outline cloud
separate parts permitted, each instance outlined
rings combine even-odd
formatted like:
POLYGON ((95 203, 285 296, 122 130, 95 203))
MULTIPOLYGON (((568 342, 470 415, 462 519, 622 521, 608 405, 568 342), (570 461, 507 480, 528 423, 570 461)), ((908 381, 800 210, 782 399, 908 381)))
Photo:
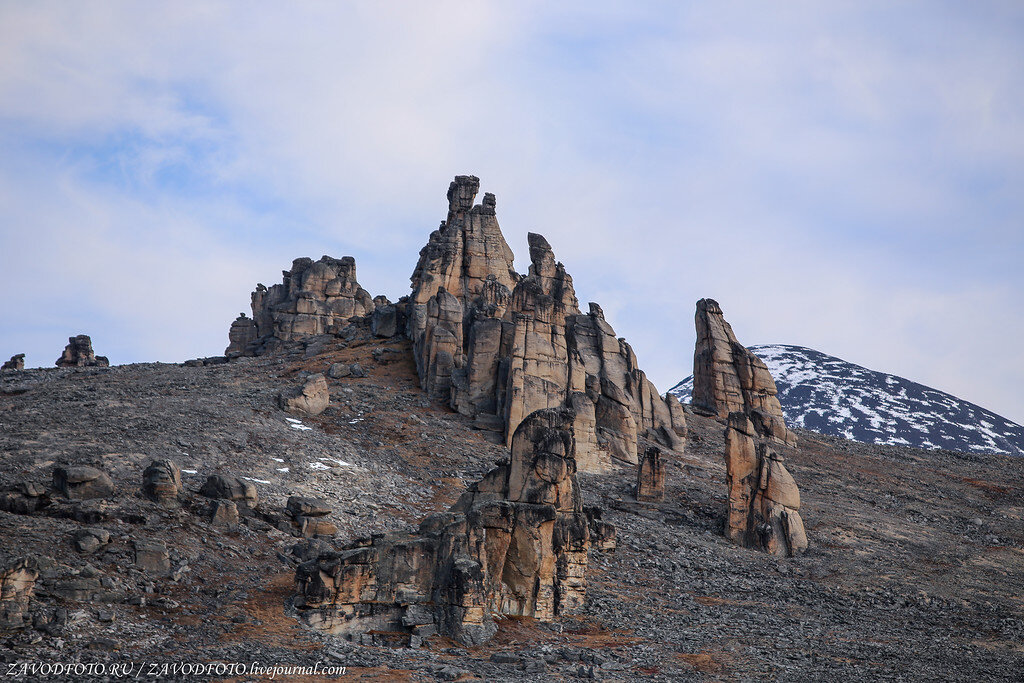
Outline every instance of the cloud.
POLYGON ((89 3, 41 3, 0 5, 0 209, 4 290, 20 292, 3 302, 0 352, 28 351, 30 363, 49 364, 68 334, 90 332, 115 361, 174 360, 220 352, 230 323, 256 281, 271 282, 296 256, 355 255, 362 285, 395 298, 405 292, 416 254, 445 211, 444 190, 455 173, 476 173, 498 198, 499 219, 525 271, 525 232, 543 231, 573 276, 582 300, 600 300, 618 333, 627 336, 660 389, 691 372, 694 300, 717 297, 744 343, 800 343, 957 394, 1024 422, 1024 363, 1012 353, 978 360, 1002 339, 1019 339, 1024 324, 1020 185, 1024 168, 1024 97, 1019 10, 1010 4, 985 6, 799 3, 761 12, 747 4, 499 3, 89 3))

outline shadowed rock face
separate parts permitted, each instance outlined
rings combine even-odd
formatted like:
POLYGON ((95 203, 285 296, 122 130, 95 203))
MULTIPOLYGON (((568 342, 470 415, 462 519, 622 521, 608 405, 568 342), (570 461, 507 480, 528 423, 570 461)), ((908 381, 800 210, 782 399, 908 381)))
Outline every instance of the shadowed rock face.
POLYGON ((554 256, 550 244, 540 234, 528 234, 531 265, 525 277, 512 270, 512 254, 497 225, 494 195, 486 194, 482 205, 472 205, 480 182, 473 176, 458 176, 448 189, 449 209, 447 220, 430 236, 411 279, 413 291, 409 301, 407 331, 414 344, 417 368, 423 388, 435 397, 445 399, 462 414, 476 418, 478 427, 500 430, 509 446, 519 424, 533 411, 568 406, 578 415, 574 426, 578 464, 583 471, 608 470, 616 461, 635 464, 647 441, 681 452, 686 420, 677 400, 662 398, 638 367, 631 347, 616 335, 597 304, 591 304, 589 314, 581 314, 570 276, 554 256))
POLYGON ((759 549, 772 554, 790 556, 802 553, 808 545, 803 523, 799 513, 800 495, 796 483, 783 464, 783 457, 770 447, 768 441, 760 437, 755 425, 744 412, 734 412, 729 414, 725 437, 725 456, 729 507, 726 528, 726 537, 741 546, 759 549))
POLYGON ((229 331, 229 344, 224 355, 231 357, 255 354, 260 346, 272 346, 275 342, 291 342, 323 334, 335 334, 343 328, 351 317, 368 315, 373 312, 375 305, 369 293, 360 287, 356 279, 355 260, 351 257, 333 258, 325 256, 315 262, 308 258, 295 259, 289 271, 283 271, 283 282, 268 288, 259 283, 251 296, 252 320, 242 314, 233 322, 229 331))
POLYGON ((0 367, 0 370, 5 371, 20 371, 24 369, 24 362, 25 354, 17 354, 13 356, 0 367))
POLYGON ((35 562, 32 558, 19 557, 15 558, 0 557, 0 630, 22 628, 25 624, 30 601, 38 574, 35 562))
POLYGON ((101 356, 96 356, 93 350, 91 338, 84 334, 69 338, 69 342, 60 358, 54 363, 59 367, 109 367, 108 358, 101 356))
POLYGON ((725 419, 733 412, 745 412, 755 423, 758 433, 792 445, 796 444, 796 437, 786 427, 774 380, 763 362, 738 342, 718 303, 710 298, 697 301, 695 318, 697 337, 694 356, 692 404, 695 411, 725 419))
POLYGON ((586 593, 585 572, 590 541, 589 522, 576 479, 575 444, 572 431, 575 415, 567 409, 535 411, 515 431, 509 462, 493 470, 472 486, 447 513, 433 514, 421 523, 418 532, 361 540, 298 566, 294 602, 308 624, 338 634, 361 638, 374 631, 424 636, 439 632, 467 644, 479 644, 495 633, 494 615, 530 616, 545 622, 581 608, 586 593))

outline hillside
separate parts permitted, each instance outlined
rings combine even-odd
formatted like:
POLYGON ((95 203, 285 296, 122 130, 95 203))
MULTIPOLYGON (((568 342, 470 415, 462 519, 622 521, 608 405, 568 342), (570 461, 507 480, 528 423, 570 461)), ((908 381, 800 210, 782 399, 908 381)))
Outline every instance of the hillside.
POLYGON ((465 486, 507 451, 485 431, 420 390, 409 341, 374 339, 364 325, 347 339, 291 344, 276 354, 199 367, 156 364, 100 368, 28 370, 0 378, 0 489, 26 483, 46 486, 57 463, 94 465, 110 473, 117 491, 108 501, 61 500, 29 515, 0 512, 3 553, 33 556, 44 570, 28 611, 36 627, 4 635, 0 656, 7 662, 229 661, 348 666, 348 675, 373 680, 682 680, 771 678, 800 681, 861 680, 899 677, 905 680, 1017 680, 1022 664, 1024 572, 1024 459, 862 444, 799 430, 799 447, 787 453, 787 464, 800 486, 811 549, 799 558, 781 559, 733 546, 720 535, 726 508, 721 423, 690 414, 687 452, 670 462, 664 503, 636 503, 629 468, 579 476, 586 503, 600 505, 618 531, 618 549, 603 554, 592 547, 586 601, 582 613, 546 625, 527 618, 502 618, 497 636, 483 646, 466 647, 433 635, 417 649, 357 645, 299 625, 288 606, 295 565, 311 545, 271 522, 282 519, 287 495, 315 495, 330 503, 337 541, 403 527, 452 503, 465 486), (249 477, 260 493, 256 513, 233 529, 210 525, 198 486, 216 471, 249 477), (368 376, 329 380, 332 403, 321 415, 292 422, 274 400, 304 372, 323 371, 338 361, 361 364, 368 376), (183 471, 182 507, 168 510, 139 496, 143 468, 150 457, 174 457, 183 471), (132 564, 132 543, 143 539, 166 542, 172 571, 158 578, 132 564), (91 555, 73 550, 72 535, 96 526, 111 532, 110 543, 91 555))
MULTIPOLYGON (((1024 427, 971 403, 946 393, 897 376, 872 370, 805 347, 775 344, 747 347, 766 364, 774 379, 787 423, 818 433, 867 443, 909 446, 926 449, 943 449, 977 453, 1005 453, 1024 456, 1024 427)), ((693 384, 691 375, 669 390, 684 403, 689 402, 693 384)))

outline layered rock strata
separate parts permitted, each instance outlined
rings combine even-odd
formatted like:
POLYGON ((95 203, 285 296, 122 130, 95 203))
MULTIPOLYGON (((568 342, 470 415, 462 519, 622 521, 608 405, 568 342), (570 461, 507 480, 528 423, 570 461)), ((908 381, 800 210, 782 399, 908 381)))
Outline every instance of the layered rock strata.
POLYGON ((796 445, 796 436, 786 427, 774 380, 763 362, 738 342, 718 303, 710 298, 697 301, 695 318, 697 337, 694 356, 693 392, 691 401, 694 411, 724 419, 735 411, 744 412, 754 421, 759 433, 790 445, 796 445))
POLYGON ((545 622, 580 608, 585 597, 585 573, 590 535, 577 480, 573 426, 576 416, 567 408, 533 412, 518 427, 513 437, 510 459, 472 486, 448 512, 431 515, 420 524, 418 532, 377 537, 354 542, 339 551, 324 553, 298 567, 294 603, 307 623, 333 633, 373 641, 373 633, 404 633, 411 639, 441 633, 468 645, 483 642, 495 633, 495 615, 529 616, 545 622))
POLYGON ((91 338, 85 334, 71 337, 60 358, 54 364, 59 367, 109 367, 109 360, 103 356, 96 356, 93 350, 91 338))
POLYGON ((8 361, 4 362, 2 366, 0 366, 0 371, 19 371, 24 370, 24 363, 25 353, 13 355, 8 361))
POLYGON ((472 204, 480 186, 475 176, 457 176, 448 190, 449 209, 447 218, 424 246, 411 279, 413 291, 407 307, 407 332, 413 343, 417 368, 424 390, 475 420, 478 427, 500 430, 509 446, 519 424, 534 411, 565 406, 576 412, 577 463, 583 472, 609 469, 616 461, 635 464, 649 441, 671 450, 683 450, 686 420, 677 400, 663 398, 637 366, 635 354, 625 340, 617 338, 599 306, 591 304, 587 315, 580 312, 571 278, 541 234, 528 234, 531 265, 526 276, 514 272, 512 251, 505 242, 496 219, 494 195, 485 194, 482 205, 472 204))
POLYGON ((758 433, 756 426, 744 411, 729 413, 725 435, 725 456, 728 496, 728 510, 726 528, 726 537, 741 546, 755 548, 777 555, 790 556, 802 553, 808 544, 803 522, 799 513, 800 495, 796 483, 783 464, 783 458, 772 446, 770 441, 758 433))
POLYGON ((297 258, 289 271, 283 271, 283 282, 269 287, 259 284, 251 296, 252 319, 242 314, 233 322, 229 331, 229 345, 224 353, 229 357, 255 355, 280 343, 296 341, 323 334, 337 334, 348 322, 350 318, 366 316, 374 311, 375 305, 369 293, 357 284, 355 260, 348 256, 338 259, 325 256, 315 262, 309 258, 297 258))

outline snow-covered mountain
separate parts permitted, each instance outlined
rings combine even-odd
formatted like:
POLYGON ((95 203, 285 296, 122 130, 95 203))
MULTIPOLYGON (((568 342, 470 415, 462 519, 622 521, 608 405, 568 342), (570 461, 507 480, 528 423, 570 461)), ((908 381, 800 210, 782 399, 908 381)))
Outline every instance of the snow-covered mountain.
MULTIPOLYGON (((786 345, 759 345, 747 347, 766 364, 775 380, 785 417, 790 426, 867 443, 906 445, 921 448, 980 453, 1001 452, 1024 456, 1024 427, 969 402, 900 377, 871 370, 805 347, 786 345)), ((685 404, 691 400, 692 379, 692 375, 669 390, 685 404)))

